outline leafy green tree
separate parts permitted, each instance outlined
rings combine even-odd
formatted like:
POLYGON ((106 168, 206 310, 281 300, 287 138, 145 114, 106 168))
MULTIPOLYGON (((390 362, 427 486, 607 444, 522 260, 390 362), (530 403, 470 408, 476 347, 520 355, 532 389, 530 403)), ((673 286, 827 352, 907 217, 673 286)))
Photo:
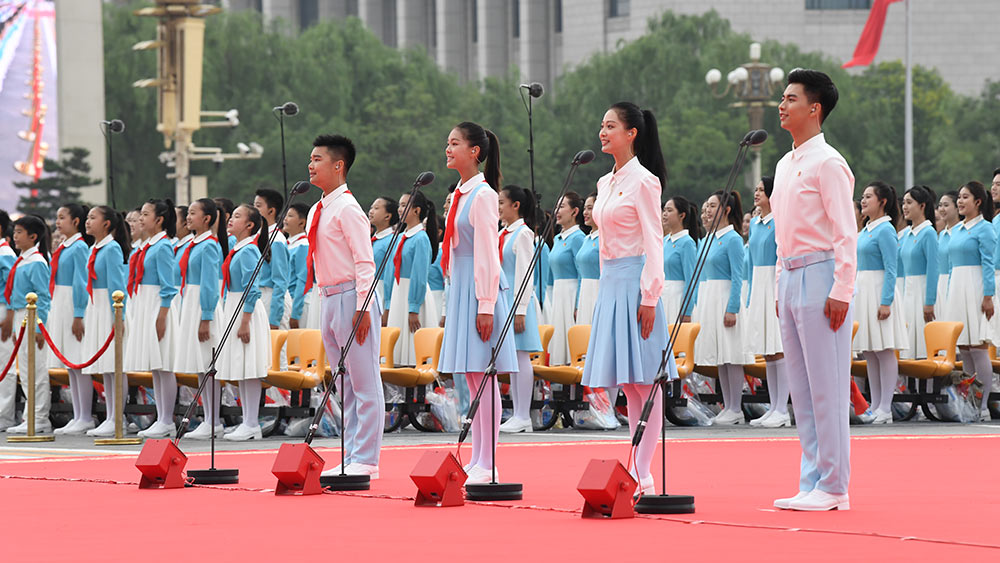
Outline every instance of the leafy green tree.
POLYGON ((92 168, 87 161, 89 153, 87 149, 79 147, 62 148, 60 160, 44 158, 44 175, 36 182, 13 182, 16 187, 26 190, 31 190, 28 195, 23 195, 18 204, 18 211, 27 214, 36 214, 50 221, 55 221, 58 208, 65 204, 80 202, 78 189, 99 184, 102 180, 88 176, 92 168))

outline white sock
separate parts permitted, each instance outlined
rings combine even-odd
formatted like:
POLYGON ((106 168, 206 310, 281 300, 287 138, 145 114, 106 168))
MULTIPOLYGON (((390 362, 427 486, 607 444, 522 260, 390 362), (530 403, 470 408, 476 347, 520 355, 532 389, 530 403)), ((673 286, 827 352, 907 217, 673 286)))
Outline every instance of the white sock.
POLYGON ((115 400, 116 392, 121 393, 122 401, 122 408, 124 408, 127 398, 127 382, 126 377, 123 373, 121 389, 116 391, 114 384, 115 373, 103 373, 104 390, 107 416, 106 420, 114 421, 115 411, 115 400))
POLYGON ((770 402, 770 412, 777 412, 778 404, 779 400, 777 388, 778 386, 778 378, 777 369, 775 365, 775 361, 771 360, 765 362, 766 366, 766 378, 768 391, 770 402))
POLYGON ((963 372, 967 377, 971 377, 975 375, 975 370, 974 361, 971 353, 971 349, 967 348, 959 348, 959 354, 960 358, 963 363, 963 372))
MULTIPOLYGON (((221 392, 221 384, 218 379, 213 378, 214 384, 210 382, 206 386, 202 394, 201 399, 204 412, 204 422, 208 423, 211 428, 219 424, 218 413, 218 405, 220 404, 221 392)), ((203 379, 208 376, 202 374, 198 374, 199 386, 203 379)))
POLYGON ((82 421, 86 422, 92 419, 93 386, 92 379, 89 375, 84 375, 81 370, 75 369, 68 369, 71 394, 73 402, 74 420, 82 421))
POLYGON ((529 352, 517 351, 519 372, 515 374, 510 374, 511 388, 511 395, 514 407, 514 417, 523 420, 529 419, 534 379, 532 366, 529 352))
POLYGON ((991 393, 993 376, 992 369, 992 365, 986 349, 981 349, 973 348, 968 350, 972 358, 975 369, 976 377, 983 386, 984 400, 982 403, 980 410, 986 410, 987 408, 989 393, 991 393))
POLYGON ((730 402, 725 405, 732 413, 742 413, 742 397, 744 378, 742 366, 730 364, 725 364, 724 367, 728 370, 729 400, 730 402))
POLYGON ((725 365, 719 365, 717 368, 718 379, 717 380, 717 389, 722 396, 723 402, 723 410, 728 410, 730 403, 731 405, 730 388, 728 381, 728 371, 725 367, 725 365))
POLYGON ((262 391, 262 384, 260 379, 247 379, 240 382, 240 387, 243 417, 243 424, 252 428, 259 427, 259 407, 262 391))
MULTIPOLYGON (((478 448, 479 446, 478 463, 481 467, 488 468, 494 464, 494 444, 498 443, 501 407, 499 394, 496 379, 492 379, 492 389, 488 387, 484 390, 480 405, 480 411, 477 417, 479 424, 478 448), (496 419, 493 418, 493 410, 495 406, 496 419)), ((473 374, 480 379, 480 385, 486 384, 484 374, 473 374)), ((477 441, 474 440, 474 447, 477 441)))
POLYGON ((873 412, 878 409, 882 398, 882 390, 880 374, 880 366, 876 352, 868 351, 864 351, 862 354, 866 363, 868 378, 868 384, 871 396, 870 406, 873 412))
MULTIPOLYGON (((471 446, 470 458, 468 463, 470 467, 474 467, 478 465, 480 460, 478 446, 479 424, 481 416, 485 407, 485 397, 484 397, 470 426, 471 446)), ((466 373, 464 378, 470 394, 470 402, 474 400, 479 387, 482 381, 482 374, 472 374, 466 373)))
MULTIPOLYGON (((783 357, 773 361, 775 376, 774 378, 776 383, 774 391, 776 412, 783 415, 787 414, 787 410, 789 398, 789 390, 785 359, 783 357)), ((770 386, 770 374, 768 377, 770 386)))
POLYGON ((879 365, 879 372, 881 392, 881 399, 878 409, 886 413, 891 413, 892 399, 895 391, 899 376, 898 371, 898 362, 893 349, 887 349, 875 353, 878 359, 879 365))
POLYGON ((175 373, 161 370, 152 370, 153 381, 154 385, 154 395, 156 403, 157 413, 157 421, 169 425, 174 425, 174 420, 173 413, 176 401, 177 391, 177 383, 175 373))
MULTIPOLYGON (((651 476, 651 466, 659 439, 663 422, 662 393, 656 392, 653 405, 645 430, 635 453, 635 473, 640 478, 651 476)), ((628 412, 632 413, 641 413, 646 400, 652 387, 651 385, 625 384, 622 388, 627 398, 628 412)), ((632 423, 632 417, 630 417, 630 433, 634 435, 634 426, 638 421, 638 414, 635 414, 636 423, 632 423)))

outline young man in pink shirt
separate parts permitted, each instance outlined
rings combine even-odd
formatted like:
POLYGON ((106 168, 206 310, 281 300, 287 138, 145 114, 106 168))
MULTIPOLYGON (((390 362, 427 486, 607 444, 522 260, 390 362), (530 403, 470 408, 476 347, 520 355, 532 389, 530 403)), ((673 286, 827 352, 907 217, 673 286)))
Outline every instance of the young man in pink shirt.
MULTIPOLYGON (((361 319, 354 343, 347 354, 345 379, 341 389, 344 401, 345 433, 344 472, 349 475, 369 475, 373 480, 379 476, 379 459, 384 423, 384 398, 379 369, 381 303, 377 294, 373 295, 367 310, 362 310, 366 297, 372 290, 376 270, 370 238, 369 219, 346 185, 346 176, 355 158, 355 147, 348 138, 337 135, 321 135, 315 139, 308 166, 310 183, 322 189, 324 196, 310 211, 307 223, 309 246, 307 258, 307 292, 314 273, 321 297, 321 331, 330 366, 337 366, 355 321, 361 319)), ((323 472, 323 475, 339 475, 342 469, 338 466, 323 472)))
POLYGON ((775 500, 775 508, 816 511, 849 509, 848 488, 850 469, 849 419, 852 307, 856 266, 857 229, 853 203, 854 177, 843 156, 826 142, 820 126, 836 105, 838 92, 830 77, 819 71, 798 69, 791 72, 778 109, 781 126, 793 136, 793 148, 777 163, 771 200, 777 248, 777 311, 789 378, 788 383, 802 449, 799 491, 794 497, 775 500))

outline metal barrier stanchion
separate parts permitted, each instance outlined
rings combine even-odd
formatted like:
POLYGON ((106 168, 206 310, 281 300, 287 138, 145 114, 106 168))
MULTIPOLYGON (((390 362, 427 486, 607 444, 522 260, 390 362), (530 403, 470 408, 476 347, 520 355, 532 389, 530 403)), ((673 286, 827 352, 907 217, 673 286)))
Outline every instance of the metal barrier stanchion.
MULTIPOLYGON (((95 445, 133 445, 142 443, 142 437, 124 438, 125 427, 124 412, 125 391, 123 391, 123 384, 125 375, 123 369, 123 343, 124 333, 123 310, 124 293, 119 290, 113 293, 112 297, 115 317, 114 322, 114 333, 115 363, 113 416, 115 417, 115 438, 98 438, 94 440, 95 445)), ((110 410, 112 405, 107 405, 110 410)))
POLYGON ((22 345, 27 346, 27 402, 25 413, 27 420, 27 434, 23 436, 8 436, 8 442, 43 442, 54 441, 54 435, 35 435, 35 408, 35 388, 38 383, 35 378, 36 354, 37 347, 34 338, 27 338, 35 334, 36 320, 36 307, 37 295, 33 292, 26 295, 27 304, 26 308, 27 312, 24 324, 26 331, 25 340, 22 345))

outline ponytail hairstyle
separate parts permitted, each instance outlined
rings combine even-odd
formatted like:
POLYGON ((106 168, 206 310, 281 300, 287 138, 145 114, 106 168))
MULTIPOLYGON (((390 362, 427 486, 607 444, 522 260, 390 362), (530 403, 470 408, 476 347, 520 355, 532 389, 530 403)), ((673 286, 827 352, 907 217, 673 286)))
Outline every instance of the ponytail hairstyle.
POLYGON ((109 224, 107 233, 111 234, 115 242, 121 247, 123 258, 123 263, 127 264, 131 253, 131 236, 129 227, 125 220, 125 216, 106 205, 103 205, 93 208, 99 212, 109 224))
POLYGON ((220 213, 220 223, 227 225, 230 217, 235 209, 235 204, 231 199, 222 197, 215 197, 213 201, 220 213))
POLYGON ((419 208, 419 212, 418 216, 421 221, 426 221, 425 226, 425 231, 430 241, 431 247, 431 262, 435 261, 437 257, 439 240, 438 235, 439 226, 437 213, 433 203, 423 192, 418 190, 412 197, 411 208, 419 208))
POLYGON ((253 206, 246 204, 241 204, 239 207, 247 210, 249 219, 252 225, 251 234, 259 235, 256 237, 256 245, 260 252, 265 258, 266 261, 270 262, 269 237, 265 229, 266 223, 261 214, 253 206), (259 236, 261 234, 265 234, 265 236, 259 236))
POLYGON ((720 205, 720 211, 724 212, 728 206, 729 211, 726 215, 727 220, 734 228, 741 228, 743 220, 743 214, 742 210, 741 199, 738 192, 734 191, 730 191, 728 201, 724 197, 724 190, 718 190, 709 197, 716 197, 720 205))
POLYGON ((501 191, 505 193, 507 198, 513 202, 517 202, 519 205, 518 211, 520 216, 524 221, 526 226, 530 229, 534 230, 536 210, 535 212, 534 196, 526 189, 516 185, 511 184, 503 187, 501 191))
POLYGON ((93 237, 92 237, 86 233, 86 219, 90 209, 88 206, 78 203, 68 203, 61 206, 69 212, 71 218, 77 220, 77 232, 81 234, 85 243, 89 246, 94 243, 93 237))
POLYGON ((681 195, 671 197, 668 201, 673 201, 674 206, 678 214, 683 213, 684 215, 682 222, 683 227, 687 230, 689 235, 697 242, 702 236, 699 215, 694 204, 681 195))
POLYGON ((175 207, 171 199, 167 198, 162 200, 154 199, 149 199, 146 203, 152 205, 154 208, 155 217, 163 219, 162 227, 168 237, 173 239, 176 235, 176 225, 177 219, 175 207))
POLYGON ((487 183, 496 191, 501 190, 502 178, 500 167, 500 153, 499 140, 493 132, 473 122, 462 122, 456 126, 463 134, 469 145, 479 148, 478 163, 485 163, 484 176, 487 183))
POLYGON ((994 214, 994 207, 992 198, 982 183, 975 181, 970 181, 961 187, 970 191, 974 199, 979 199, 981 202, 979 210, 985 221, 991 221, 994 214))
POLYGON ((8 213, 4 210, 0 209, 0 238, 5 239, 5 240, 10 238, 12 226, 12 221, 8 213))
POLYGON ((936 200, 936 196, 931 188, 927 186, 920 185, 912 187, 904 193, 907 194, 919 204, 924 205, 924 217, 933 224, 935 220, 934 215, 934 209, 936 200))
POLYGON ((36 243, 40 252, 48 263, 49 259, 49 251, 51 240, 51 234, 49 226, 40 216, 34 214, 30 214, 21 217, 13 222, 13 225, 21 227, 30 234, 36 236, 36 243))
POLYGON ((575 221, 578 227, 585 231, 589 231, 589 228, 585 226, 583 215, 584 200, 580 195, 573 191, 567 191, 564 196, 563 200, 572 208, 577 210, 575 221))
POLYGON ((222 211, 216 204, 214 200, 207 198, 202 198, 193 202, 200 206, 203 213, 209 217, 209 227, 216 226, 215 235, 221 247, 223 256, 227 255, 229 251, 228 244, 228 234, 226 228, 226 222, 222 221, 221 215, 222 211))
POLYGON ((661 185, 661 189, 665 190, 667 186, 667 173, 658 135, 657 123, 654 114, 649 110, 643 110, 633 103, 623 101, 612 105, 610 109, 614 109, 620 119, 628 129, 636 129, 636 135, 633 141, 633 150, 642 165, 659 179, 661 185))
MULTIPOLYGON (((897 193, 894 187, 884 182, 876 180, 868 183, 866 187, 872 187, 876 197, 881 200, 885 200, 884 209, 884 213, 889 217, 894 228, 898 223, 900 215, 897 193)), ((984 207, 986 202, 983 201, 984 207)), ((992 204, 990 208, 992 211, 992 204)))

